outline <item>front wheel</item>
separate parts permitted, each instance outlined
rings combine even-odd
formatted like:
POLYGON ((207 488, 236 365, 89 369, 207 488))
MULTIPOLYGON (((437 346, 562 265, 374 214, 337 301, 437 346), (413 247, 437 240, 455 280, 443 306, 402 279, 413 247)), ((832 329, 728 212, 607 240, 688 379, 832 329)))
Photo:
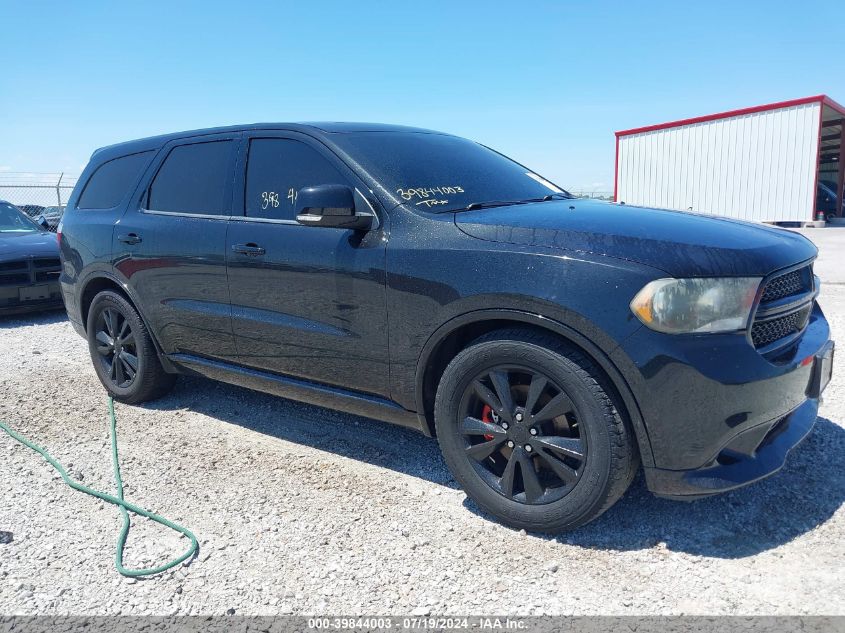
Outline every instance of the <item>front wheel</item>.
POLYGON ((615 408, 604 388, 602 374, 588 358, 552 337, 529 330, 516 329, 493 332, 472 343, 452 360, 441 379, 435 402, 435 426, 443 455, 454 477, 481 508, 510 526, 547 532, 571 529, 593 520, 616 502, 630 485, 639 463, 631 429, 615 408))
POLYGON ((121 295, 112 291, 103 291, 95 296, 90 307, 87 322, 89 350, 98 377, 110 395, 116 400, 131 404, 135 404, 161 397, 171 389, 177 376, 165 372, 158 358, 157 351, 147 329, 135 308, 121 295))

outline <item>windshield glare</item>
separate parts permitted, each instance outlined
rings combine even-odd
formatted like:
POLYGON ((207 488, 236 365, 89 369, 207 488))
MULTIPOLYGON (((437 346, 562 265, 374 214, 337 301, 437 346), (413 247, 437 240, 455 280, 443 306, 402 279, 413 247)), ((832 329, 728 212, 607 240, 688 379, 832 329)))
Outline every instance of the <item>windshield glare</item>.
POLYGON ((14 206, 8 203, 0 202, 0 232, 4 233, 13 232, 35 232, 39 230, 37 226, 24 214, 14 206))
POLYGON ((431 212, 444 212, 465 209, 469 204, 497 201, 517 201, 540 198, 564 191, 521 165, 483 146, 463 138, 433 133, 399 132, 363 132, 339 135, 333 140, 352 157, 375 179, 386 188, 397 204, 402 203, 431 212))

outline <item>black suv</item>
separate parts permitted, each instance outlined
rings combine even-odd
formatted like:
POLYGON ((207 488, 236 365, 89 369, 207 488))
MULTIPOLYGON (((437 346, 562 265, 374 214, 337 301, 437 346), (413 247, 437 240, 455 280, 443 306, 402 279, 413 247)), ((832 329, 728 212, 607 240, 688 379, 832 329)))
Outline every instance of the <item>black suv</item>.
POLYGON ((622 495, 642 462, 648 486, 655 494, 689 499, 735 488, 775 473, 816 421, 819 398, 831 375, 833 352, 828 325, 816 301, 820 283, 811 270, 817 251, 808 240, 792 232, 724 219, 576 199, 535 172, 486 147, 452 135, 392 125, 334 124, 262 124, 177 133, 96 150, 71 197, 60 227, 63 295, 72 324, 87 339, 96 371, 110 395, 133 404, 166 394, 179 372, 196 374, 403 425, 437 436, 450 471, 479 506, 510 525, 546 531, 576 527, 598 516, 622 495))

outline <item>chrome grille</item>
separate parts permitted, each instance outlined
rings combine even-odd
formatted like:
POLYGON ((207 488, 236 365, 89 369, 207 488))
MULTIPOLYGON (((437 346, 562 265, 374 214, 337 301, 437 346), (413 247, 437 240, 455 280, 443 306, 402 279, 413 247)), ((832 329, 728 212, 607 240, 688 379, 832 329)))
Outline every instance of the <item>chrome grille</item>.
POLYGON ((762 292, 759 306, 751 330, 751 338, 754 345, 758 350, 779 349, 777 343, 782 340, 784 345, 788 343, 807 326, 811 313, 815 294, 812 267, 808 265, 777 276, 768 281, 762 292))
POLYGON ((755 322, 752 328, 751 334, 753 343, 759 349, 802 330, 806 325, 811 311, 812 305, 808 305, 797 311, 778 318, 767 321, 755 322))
POLYGON ((58 279, 60 275, 60 271, 36 271, 35 275, 35 279, 36 283, 48 283, 54 281, 58 279))
POLYGON ((806 267, 801 269, 795 270, 777 277, 769 281, 765 288, 761 299, 761 303, 765 303, 778 300, 789 296, 798 294, 812 290, 812 279, 810 267, 806 267))
POLYGON ((60 260, 56 258, 37 258, 35 259, 23 259, 0 263, 0 286, 11 286, 41 283, 47 283, 58 280, 61 268, 60 260))
POLYGON ((57 280, 60 275, 61 266, 59 258, 38 258, 33 260, 34 276, 35 283, 46 283, 57 280))
POLYGON ((28 260, 17 260, 0 264, 0 286, 19 285, 30 283, 30 269, 28 260))
POLYGON ((53 268, 58 269, 60 266, 60 262, 59 258, 37 258, 33 260, 33 265, 37 268, 53 268))

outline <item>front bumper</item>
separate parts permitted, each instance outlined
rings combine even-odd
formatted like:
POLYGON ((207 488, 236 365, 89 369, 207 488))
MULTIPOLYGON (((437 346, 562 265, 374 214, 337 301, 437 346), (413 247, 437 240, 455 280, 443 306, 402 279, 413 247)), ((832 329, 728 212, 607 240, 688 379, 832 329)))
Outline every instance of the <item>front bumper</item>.
POLYGON ((52 281, 47 283, 35 284, 12 285, 0 287, 0 315, 10 315, 63 308, 63 302, 58 281, 52 281))
POLYGON ((743 336, 730 334, 677 337, 659 334, 644 328, 633 335, 613 354, 618 366, 631 362, 626 373, 642 414, 651 450, 651 460, 644 459, 647 485, 657 495, 690 499, 726 491, 748 484, 773 474, 782 467, 788 454, 811 430, 817 415, 821 385, 818 379, 822 356, 833 350, 829 327, 820 308, 815 305, 806 329, 789 353, 775 359, 763 357, 743 336))
POLYGON ((696 470, 682 471, 665 470, 657 468, 645 468, 645 474, 648 488, 656 495, 669 498, 692 500, 732 490, 755 482, 775 474, 783 467, 789 452, 803 441, 810 433, 816 421, 818 409, 818 399, 808 399, 795 410, 782 418, 753 428, 735 436, 731 442, 721 450, 712 464, 696 470))

